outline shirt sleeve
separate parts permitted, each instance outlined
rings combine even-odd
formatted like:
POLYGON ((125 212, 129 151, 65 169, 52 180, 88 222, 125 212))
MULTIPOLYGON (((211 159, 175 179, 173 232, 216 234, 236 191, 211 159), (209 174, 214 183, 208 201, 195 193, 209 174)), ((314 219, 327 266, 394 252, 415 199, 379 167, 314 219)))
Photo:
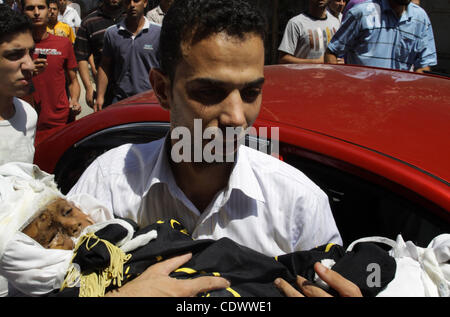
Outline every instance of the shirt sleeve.
POLYGON ((73 46, 69 39, 67 39, 67 44, 68 42, 67 49, 67 69, 69 70, 77 68, 78 66, 77 60, 76 60, 73 46))
POLYGON ((296 49, 298 44, 298 40, 300 39, 302 35, 303 29, 301 25, 296 23, 292 19, 287 23, 282 40, 278 49, 278 50, 289 54, 295 56, 296 49))
POLYGON ((433 66, 437 65, 437 56, 435 43, 433 31, 432 26, 430 21, 427 16, 426 20, 426 24, 424 29, 421 35, 419 43, 417 49, 417 57, 414 63, 414 68, 417 69, 429 66, 433 66))
POLYGON ((343 244, 342 239, 336 225, 327 196, 323 191, 311 193, 307 196, 301 197, 297 202, 293 217, 295 225, 292 234, 294 251, 302 251, 309 250, 316 247, 330 243, 334 243, 339 245, 343 244))
POLYGON ((111 29, 108 28, 105 33, 104 38, 103 48, 102 51, 102 56, 111 57, 109 58, 113 57, 113 52, 111 34, 111 29))
POLYGON ((348 51, 356 45, 359 36, 360 24, 360 19, 354 16, 350 10, 346 15, 341 25, 329 43, 328 48, 331 52, 338 56, 342 56, 348 51))
POLYGON ((72 188, 67 195, 68 198, 75 197, 82 194, 87 193, 95 198, 99 201, 109 210, 113 211, 112 204, 112 198, 110 192, 107 188, 109 184, 108 179, 104 176, 99 159, 95 159, 91 164, 85 171, 77 182, 72 188))
POLYGON ((77 32, 77 34, 74 45, 75 53, 77 61, 79 61, 83 60, 87 61, 92 51, 89 41, 89 35, 87 29, 87 25, 83 22, 77 32))
POLYGON ((75 9, 74 11, 74 27, 80 27, 81 23, 81 19, 77 12, 76 11, 75 9))

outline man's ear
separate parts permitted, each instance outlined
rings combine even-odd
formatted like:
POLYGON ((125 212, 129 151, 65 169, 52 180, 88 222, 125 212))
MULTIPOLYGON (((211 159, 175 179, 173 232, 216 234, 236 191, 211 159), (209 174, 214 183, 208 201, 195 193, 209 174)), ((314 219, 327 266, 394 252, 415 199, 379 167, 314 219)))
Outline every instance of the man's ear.
POLYGON ((170 79, 157 68, 152 68, 150 72, 150 81, 151 85, 160 104, 165 110, 170 110, 170 96, 171 86, 170 79))

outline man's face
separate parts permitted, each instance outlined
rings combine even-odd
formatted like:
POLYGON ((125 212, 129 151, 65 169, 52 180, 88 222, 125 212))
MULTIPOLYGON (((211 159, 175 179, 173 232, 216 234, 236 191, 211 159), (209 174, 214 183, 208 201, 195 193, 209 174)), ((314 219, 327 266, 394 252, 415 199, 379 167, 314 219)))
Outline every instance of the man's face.
POLYGON ((29 93, 32 76, 32 72, 34 68, 34 64, 31 56, 32 56, 34 49, 34 42, 30 31, 19 33, 7 37, 0 45, 0 96, 4 97, 23 96, 29 93))
POLYGON ((60 249, 71 250, 74 246, 72 239, 72 237, 78 237, 84 228, 94 223, 89 216, 85 214, 71 203, 61 198, 49 203, 43 212, 22 231, 46 248, 51 249, 60 249))
POLYGON ((122 5, 122 0, 104 0, 104 2, 107 6, 117 8, 117 7, 121 7, 122 5))
POLYGON ((329 0, 329 1, 328 5, 332 12, 342 13, 346 4, 347 3, 343 0, 329 0))
POLYGON ((325 8, 328 4, 329 0, 309 0, 309 5, 313 7, 314 8, 325 8))
MULTIPOLYGON (((181 45, 182 57, 176 68, 169 95, 170 95, 171 128, 187 127, 193 136, 194 119, 201 119, 202 127, 202 132, 208 128, 221 130, 224 137, 224 151, 231 148, 235 153, 239 140, 235 138, 226 140, 226 127, 246 129, 252 125, 259 113, 262 97, 262 88, 264 80, 264 48, 262 38, 253 34, 246 35, 244 39, 229 36, 220 32, 192 45, 186 43, 181 45)), ((203 140, 202 145, 203 147, 212 140, 203 140)), ((231 154, 223 152, 222 154, 231 154)))
POLYGON ((127 13, 127 16, 132 17, 139 17, 143 16, 148 2, 147 0, 124 0, 124 5, 126 9, 127 13))
POLYGON ((59 2, 60 11, 61 10, 65 10, 67 5, 67 0, 58 0, 59 2))
POLYGON ((59 10, 57 4, 55 3, 51 3, 49 4, 48 13, 49 11, 48 18, 49 22, 54 23, 58 22, 57 21, 58 14, 59 10))
POLYGON ((25 15, 29 17, 32 21, 34 27, 47 26, 48 22, 48 8, 46 2, 46 0, 25 0, 24 5, 23 11, 25 15))

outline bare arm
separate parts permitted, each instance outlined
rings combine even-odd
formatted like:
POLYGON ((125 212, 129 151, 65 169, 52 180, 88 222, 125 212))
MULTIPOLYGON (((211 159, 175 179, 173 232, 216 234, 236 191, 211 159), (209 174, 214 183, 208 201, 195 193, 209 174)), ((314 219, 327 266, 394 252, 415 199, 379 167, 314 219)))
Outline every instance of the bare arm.
POLYGON ((178 256, 153 265, 148 268, 140 275, 120 288, 109 292, 104 297, 169 297, 167 296, 179 297, 196 296, 196 295, 210 290, 228 288, 230 285, 228 281, 220 277, 215 277, 207 276, 191 279, 186 279, 180 280, 169 277, 169 274, 191 259, 192 254, 185 254, 187 255, 178 256))
POLYGON ((79 81, 78 83, 77 73, 76 69, 71 69, 67 71, 68 75, 69 82, 70 100, 70 108, 76 113, 74 114, 79 114, 81 111, 81 105, 79 104, 80 88, 79 81))
POLYGON ((332 52, 328 49, 327 49, 324 56, 324 62, 330 64, 338 64, 338 57, 332 52))
POLYGON ((103 56, 101 60, 100 66, 98 67, 97 82, 97 100, 94 106, 94 111, 98 111, 102 110, 104 102, 105 95, 109 80, 111 76, 111 67, 112 59, 108 57, 103 56))
POLYGON ((414 71, 418 73, 424 73, 425 71, 429 71, 432 69, 428 66, 425 67, 416 69, 414 71))
POLYGON ((281 52, 280 51, 279 64, 300 64, 304 63, 313 64, 323 63, 324 61, 323 55, 321 58, 315 59, 305 59, 299 58, 287 53, 281 52))
POLYGON ((80 61, 79 62, 79 71, 82 82, 86 91, 85 97, 87 105, 92 108, 94 107, 94 100, 93 95, 94 89, 90 79, 90 72, 88 64, 88 61, 82 60, 80 61))

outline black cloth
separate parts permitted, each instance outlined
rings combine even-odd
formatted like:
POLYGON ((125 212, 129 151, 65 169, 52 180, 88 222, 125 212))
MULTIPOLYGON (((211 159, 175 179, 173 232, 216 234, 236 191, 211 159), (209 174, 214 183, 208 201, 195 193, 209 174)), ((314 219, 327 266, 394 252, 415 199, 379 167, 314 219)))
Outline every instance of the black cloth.
MULTIPOLYGON (((375 296, 395 277, 396 262, 386 251, 373 243, 358 243, 351 252, 347 252, 339 245, 328 246, 324 245, 308 251, 300 251, 275 257, 270 257, 238 244, 227 238, 216 240, 193 240, 186 232, 180 223, 175 220, 169 220, 161 223, 155 223, 141 230, 134 224, 136 231, 135 236, 154 230, 157 230, 158 237, 147 244, 131 252, 132 256, 124 265, 124 279, 123 284, 134 278, 151 265, 173 256, 190 252, 194 255, 191 260, 185 264, 180 271, 171 273, 172 278, 191 278, 205 275, 210 276, 214 275, 223 277, 230 281, 231 289, 211 291, 207 294, 198 294, 202 296, 207 295, 213 297, 232 297, 238 295, 244 297, 278 297, 283 295, 274 285, 274 280, 279 276, 295 287, 296 275, 300 275, 312 282, 314 281, 314 263, 326 259, 332 259, 336 262, 333 269, 357 285, 364 296, 375 296), (372 283, 367 282, 373 272, 367 268, 374 263, 379 265, 380 271, 379 284, 371 287, 372 283)), ((109 265, 109 253, 104 244, 98 243, 95 247, 87 249, 84 244, 79 248, 73 262, 79 264, 82 272, 90 272, 96 269, 100 270, 109 265)), ((97 237, 115 243, 123 239, 128 232, 121 225, 113 224, 106 227, 96 232, 97 237)), ((53 295, 62 296, 78 296, 78 288, 72 288, 53 295)), ((91 239, 89 245, 94 244, 91 239)))

